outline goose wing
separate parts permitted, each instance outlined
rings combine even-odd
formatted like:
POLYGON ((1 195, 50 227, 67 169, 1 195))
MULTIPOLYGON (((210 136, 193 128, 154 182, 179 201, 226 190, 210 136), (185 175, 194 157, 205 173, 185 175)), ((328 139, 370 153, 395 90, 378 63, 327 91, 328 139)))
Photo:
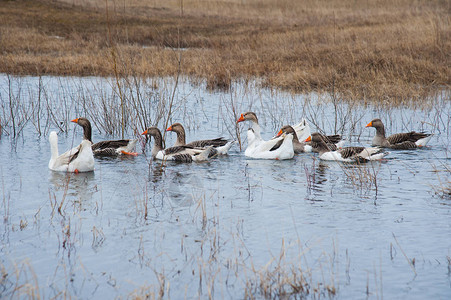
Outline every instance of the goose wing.
POLYGON ((167 160, 172 160, 178 162, 182 162, 189 163, 193 161, 193 159, 192 155, 188 154, 184 153, 186 154, 177 154, 170 156, 171 157, 167 160))
POLYGON ((127 147, 130 142, 130 140, 126 139, 122 140, 117 140, 101 141, 96 143, 92 145, 92 150, 100 150, 108 148, 112 148, 116 149, 122 147, 127 147))
POLYGON ((81 148, 81 144, 69 150, 58 156, 55 162, 56 165, 61 165, 68 164, 77 158, 80 152, 81 148))
POLYGON ((279 149, 283 142, 283 139, 281 139, 268 151, 274 151, 278 149, 279 149))
POLYGON ((222 137, 218 137, 220 138, 205 140, 199 140, 191 142, 185 145, 192 147, 197 148, 204 148, 210 146, 219 147, 223 146, 227 144, 228 140, 227 140, 222 137))
POLYGON ((338 143, 341 139, 341 135, 337 135, 339 134, 335 135, 332 135, 324 136, 325 138, 325 142, 327 143, 334 144, 338 143))
POLYGON ((137 142, 137 139, 124 139, 120 140, 117 140, 101 141, 92 145, 92 150, 95 155, 112 156, 120 154, 122 150, 123 151, 130 152, 135 146, 137 142))
POLYGON ((363 147, 345 147, 345 148, 338 150, 338 151, 343 158, 345 159, 353 157, 365 150, 365 148, 363 147))
POLYGON ((400 133, 394 134, 390 136, 387 138, 388 142, 392 145, 409 141, 414 143, 420 139, 430 136, 430 134, 427 134, 423 132, 419 132, 411 131, 412 132, 404 133, 400 133))
POLYGON ((202 150, 197 150, 190 146, 184 145, 186 146, 175 146, 167 148, 163 150, 165 155, 182 154, 183 152, 187 153, 188 151, 193 150, 192 152, 194 152, 193 154, 201 151, 202 150))
POLYGON ((415 142, 409 141, 404 141, 395 144, 391 144, 390 147, 392 149, 401 150, 405 150, 410 149, 417 148, 417 146, 415 142))
MULTIPOLYGON (((319 143, 317 142, 311 141, 306 144, 311 146, 313 151, 315 152, 319 152, 319 143)), ((334 151, 338 150, 338 146, 333 143, 326 143, 326 144, 330 151, 334 151)))

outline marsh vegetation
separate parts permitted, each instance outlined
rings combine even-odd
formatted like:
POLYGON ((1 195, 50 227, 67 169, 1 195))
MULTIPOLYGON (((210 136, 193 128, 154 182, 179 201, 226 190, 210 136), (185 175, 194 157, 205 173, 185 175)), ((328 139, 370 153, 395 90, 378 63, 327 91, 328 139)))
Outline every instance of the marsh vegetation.
POLYGON ((13 74, 53 75, 138 76, 143 77, 182 74, 207 81, 207 88, 229 88, 232 80, 261 78, 263 86, 280 88, 297 92, 326 92, 361 101, 369 101, 398 103, 412 99, 422 100, 438 87, 449 86, 451 75, 449 65, 451 49, 450 4, 446 1, 435 0, 409 1, 402 0, 390 1, 298 1, 294 0, 274 1, 200 1, 196 0, 152 1, 136 0, 128 1, 80 0, 38 1, 1 1, 0 10, 1 24, 0 71, 13 74))

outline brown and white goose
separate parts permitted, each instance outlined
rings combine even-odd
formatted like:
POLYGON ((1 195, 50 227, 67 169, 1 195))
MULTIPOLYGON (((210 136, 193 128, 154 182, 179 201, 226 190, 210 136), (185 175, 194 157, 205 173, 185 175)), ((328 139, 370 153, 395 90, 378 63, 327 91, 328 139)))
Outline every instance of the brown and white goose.
MULTIPOLYGON (((92 144, 92 151, 95 156, 115 156, 123 154, 136 156, 137 154, 136 152, 132 152, 137 142, 137 139, 125 139, 121 140, 114 140, 102 141, 92 144)), ((70 121, 76 123, 83 128, 84 138, 88 140, 92 143, 92 129, 90 121, 86 118, 81 117, 70 121)))
POLYGON ((378 147, 346 147, 333 151, 328 147, 323 136, 316 132, 311 134, 312 135, 305 140, 307 142, 311 141, 316 142, 318 146, 319 158, 323 160, 339 161, 348 162, 359 161, 376 160, 380 160, 389 153, 387 153, 382 151, 382 149, 378 147))
POLYGON ((394 149, 412 149, 425 146, 429 141, 433 134, 429 134, 422 132, 417 132, 413 131, 406 133, 399 133, 391 135, 386 138, 385 135, 385 129, 384 125, 380 119, 374 119, 365 126, 367 127, 372 127, 376 128, 376 134, 372 141, 372 146, 376 146, 389 148, 394 149))
POLYGON ((195 162, 204 161, 208 160, 209 156, 215 147, 209 146, 204 149, 196 149, 192 147, 184 145, 185 146, 176 146, 164 149, 163 148, 163 140, 161 132, 157 127, 152 126, 148 128, 141 135, 148 135, 154 138, 154 145, 151 151, 151 155, 153 159, 164 160, 168 160, 180 162, 195 162))
POLYGON ((171 131, 177 133, 177 138, 176 142, 173 146, 186 146, 194 148, 203 149, 209 146, 213 146, 215 149, 215 154, 223 155, 228 153, 228 151, 233 144, 233 141, 229 141, 221 137, 214 139, 201 140, 193 141, 187 144, 186 143, 186 137, 185 130, 182 124, 178 123, 175 123, 166 129, 166 131, 171 131))
MULTIPOLYGON (((313 142, 314 141, 308 142, 300 142, 295 131, 292 126, 288 125, 284 125, 281 129, 276 136, 278 137, 285 133, 287 134, 292 133, 293 135, 293 147, 296 154, 307 152, 319 152, 317 143, 313 142)), ((331 151, 335 151, 342 146, 337 146, 337 143, 340 143, 341 137, 340 135, 332 135, 328 136, 324 136, 326 141, 327 145, 331 151)))

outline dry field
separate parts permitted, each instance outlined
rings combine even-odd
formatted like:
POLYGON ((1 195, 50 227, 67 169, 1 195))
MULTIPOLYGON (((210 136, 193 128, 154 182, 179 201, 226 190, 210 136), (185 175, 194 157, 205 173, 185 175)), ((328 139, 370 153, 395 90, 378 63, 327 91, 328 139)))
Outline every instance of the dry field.
POLYGON ((98 76, 172 76, 178 74, 190 76, 194 79, 206 79, 210 88, 228 88, 232 80, 261 78, 264 85, 296 92, 325 91, 350 99, 385 101, 397 103, 413 99, 421 99, 437 89, 449 88, 451 75, 451 50, 450 1, 430 0, 409 1, 403 0, 358 1, 354 0, 307 1, 293 0, 231 0, 227 1, 171 0, 0 0, 0 72, 12 74, 98 76))

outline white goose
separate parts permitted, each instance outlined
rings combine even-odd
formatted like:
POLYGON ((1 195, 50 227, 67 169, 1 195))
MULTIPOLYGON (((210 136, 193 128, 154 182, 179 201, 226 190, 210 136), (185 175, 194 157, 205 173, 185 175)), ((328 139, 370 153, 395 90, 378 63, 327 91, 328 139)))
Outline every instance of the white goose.
MULTIPOLYGON (((259 125, 257 115, 253 112, 246 112, 241 115, 237 122, 238 123, 245 121, 249 121, 253 124, 251 126, 252 132, 248 131, 248 146, 245 151, 245 155, 249 157, 254 157, 256 152, 257 153, 263 152, 267 150, 261 150, 264 149, 270 150, 274 147, 275 148, 279 147, 275 145, 282 143, 283 137, 274 137, 273 139, 266 141, 261 137, 261 129, 259 125), (251 135, 253 139, 251 143, 249 140, 249 136, 251 135), (257 148, 261 146, 263 148, 257 148)), ((303 118, 300 123, 296 125, 292 126, 296 132, 297 136, 304 136, 304 131, 306 122, 303 118)))
POLYGON ((60 155, 59 156, 58 149, 58 139, 56 131, 52 131, 49 136, 49 140, 51 148, 51 158, 48 165, 49 169, 54 171, 79 173, 80 172, 89 172, 94 170, 94 158, 93 153, 91 147, 92 143, 84 138, 80 145, 60 155))
MULTIPOLYGON (((266 142, 262 139, 261 134, 261 129, 259 125, 257 115, 253 112, 247 112, 242 114, 241 114, 240 118, 237 121, 237 123, 245 121, 248 121, 252 122, 251 128, 254 130, 254 133, 257 141, 266 142)), ((310 129, 305 119, 303 118, 299 124, 295 125, 292 126, 296 133, 299 139, 303 140, 306 138, 310 135, 310 129)))
POLYGON ((293 140, 293 134, 284 134, 277 138, 268 141, 263 143, 259 142, 258 137, 255 133, 253 128, 249 128, 247 132, 248 146, 245 152, 245 156, 258 159, 269 159, 282 160, 291 159, 294 157, 293 140), (279 143, 279 140, 282 140, 282 144, 275 149, 273 149, 276 144, 279 143))
POLYGON ((149 135, 154 137, 154 145, 152 148, 151 155, 153 159, 164 160, 168 160, 180 162, 195 162, 204 161, 208 160, 210 155, 214 149, 213 145, 203 149, 196 149, 189 146, 176 146, 164 149, 163 148, 163 141, 161 132, 158 128, 153 126, 144 131, 141 135, 149 135))
POLYGON ((346 162, 365 161, 374 160, 379 160, 386 156, 388 153, 383 151, 380 147, 346 147, 333 151, 330 150, 321 134, 315 132, 310 135, 305 141, 306 142, 312 141, 316 143, 318 148, 319 156, 321 160, 339 161, 346 162))

